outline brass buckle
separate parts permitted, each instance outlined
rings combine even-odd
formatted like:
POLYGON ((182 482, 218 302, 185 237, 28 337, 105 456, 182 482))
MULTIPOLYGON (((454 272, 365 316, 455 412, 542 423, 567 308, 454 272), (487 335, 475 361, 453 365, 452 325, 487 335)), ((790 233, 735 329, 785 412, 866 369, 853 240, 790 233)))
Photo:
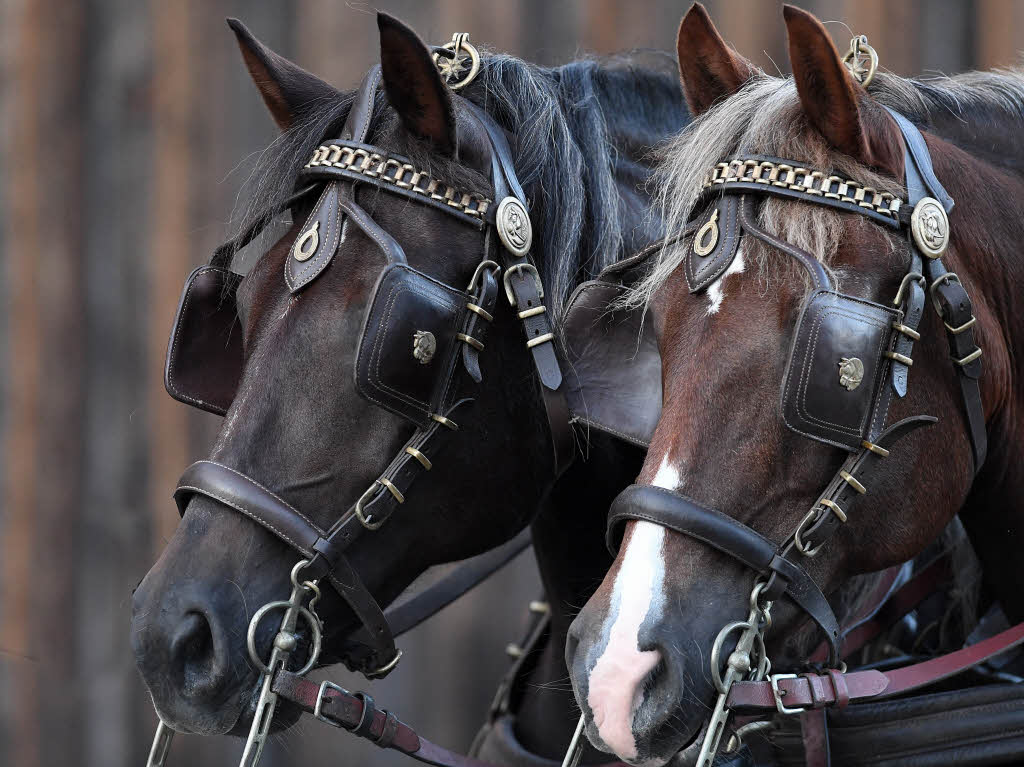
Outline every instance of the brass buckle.
POLYGON ((328 718, 322 713, 322 709, 325 693, 328 688, 332 689, 344 695, 350 695, 349 691, 334 683, 324 680, 320 684, 314 708, 314 717, 318 720, 333 727, 342 728, 342 724, 328 718))
POLYGON ((360 522, 367 530, 374 531, 380 528, 386 520, 386 518, 378 522, 372 522, 372 513, 369 517, 363 514, 363 506, 372 496, 376 495, 378 491, 378 487, 384 488, 375 480, 361 496, 356 503, 354 512, 360 522))
POLYGON ((518 271, 522 270, 532 274, 535 282, 539 299, 544 298, 544 288, 538 271, 534 265, 528 262, 523 262, 514 265, 506 269, 504 274, 503 281, 506 296, 511 306, 516 307, 516 298, 510 283, 510 277, 518 271))
POLYGON ((492 260, 486 259, 477 265, 466 291, 471 294, 475 291, 477 282, 482 272, 486 269, 490 269, 494 270, 495 274, 500 273, 501 267, 498 263, 492 260))
POLYGON ((784 691, 779 688, 778 681, 784 679, 797 679, 799 675, 790 673, 777 673, 769 676, 770 683, 777 710, 780 714, 789 715, 800 714, 805 710, 803 707, 791 708, 785 706, 782 699, 784 695, 784 691))

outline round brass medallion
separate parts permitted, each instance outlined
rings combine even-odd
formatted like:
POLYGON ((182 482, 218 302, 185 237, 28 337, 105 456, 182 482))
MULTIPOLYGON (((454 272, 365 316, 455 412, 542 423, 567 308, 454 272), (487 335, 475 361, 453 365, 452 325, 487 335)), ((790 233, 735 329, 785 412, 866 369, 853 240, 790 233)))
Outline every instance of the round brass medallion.
POLYGON ((925 197, 920 200, 915 207, 911 216, 911 230, 915 243, 925 256, 932 258, 938 258, 944 253, 948 245, 950 229, 947 215, 942 205, 936 200, 930 197, 925 197))
POLYGON ((503 199, 496 210, 496 227, 500 238, 505 247, 516 256, 523 257, 529 252, 532 242, 532 227, 528 213, 523 204, 516 197, 510 196, 503 199))

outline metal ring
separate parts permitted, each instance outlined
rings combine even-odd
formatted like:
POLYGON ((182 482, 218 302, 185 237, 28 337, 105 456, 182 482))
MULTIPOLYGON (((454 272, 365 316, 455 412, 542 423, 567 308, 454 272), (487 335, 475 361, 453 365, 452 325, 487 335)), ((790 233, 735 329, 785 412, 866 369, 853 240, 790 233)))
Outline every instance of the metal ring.
MULTIPOLYGON (((723 694, 729 693, 722 679, 720 670, 722 645, 727 637, 736 630, 752 629, 754 627, 747 621, 738 621, 726 625, 719 633, 713 644, 711 654, 711 667, 713 680, 718 691, 723 694)), ((755 638, 756 646, 751 650, 760 659, 766 658, 767 654, 762 633, 756 633, 755 638)), ((759 670, 763 665, 759 660, 758 666, 759 670)))
POLYGON ((370 679, 381 678, 386 675, 397 666, 403 654, 402 650, 396 648, 396 653, 393 659, 377 669, 365 673, 365 676, 370 679))
POLYGON ((976 323, 976 316, 972 316, 971 319, 959 326, 953 327, 944 321, 943 324, 950 333, 955 335, 963 332, 973 327, 976 323))
POLYGON ((310 623, 312 645, 307 663, 300 670, 295 673, 299 676, 303 676, 314 667, 321 651, 322 631, 320 622, 316 615, 304 606, 296 605, 289 601, 282 600, 267 603, 256 612, 250 622, 247 634, 247 645, 250 658, 260 672, 266 674, 271 674, 271 669, 259 657, 255 645, 255 633, 262 618, 274 609, 294 609, 310 623))
POLYGON ((903 302, 903 293, 910 281, 917 281, 923 288, 927 286, 927 281, 921 273, 912 271, 907 273, 903 278, 897 292, 896 296, 893 301, 893 305, 899 307, 903 302))
POLYGON ((451 41, 440 47, 455 54, 450 60, 445 56, 446 61, 442 64, 440 55, 436 53, 432 54, 433 59, 447 85, 451 90, 456 91, 470 84, 475 78, 479 72, 481 62, 479 52, 475 46, 468 41, 468 33, 455 33, 451 41), (456 79, 456 73, 462 69, 461 62, 457 60, 460 48, 470 55, 470 65, 468 74, 460 79, 456 79))
POLYGON ((852 77, 866 89, 872 81, 877 69, 879 61, 878 56, 873 47, 868 44, 868 39, 866 35, 859 35, 852 38, 849 51, 842 57, 842 63, 846 65, 852 77), (859 55, 866 55, 870 58, 867 73, 860 73, 856 65, 851 65, 851 61, 856 60, 859 55))

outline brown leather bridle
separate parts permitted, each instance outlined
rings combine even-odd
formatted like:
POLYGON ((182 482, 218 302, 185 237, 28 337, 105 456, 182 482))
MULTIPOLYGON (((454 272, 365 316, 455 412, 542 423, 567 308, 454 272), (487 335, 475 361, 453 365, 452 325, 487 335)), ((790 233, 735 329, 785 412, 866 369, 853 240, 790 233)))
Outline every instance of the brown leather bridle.
MULTIPOLYGON (((915 429, 937 421, 931 416, 915 416, 884 427, 890 395, 904 396, 912 348, 925 304, 925 285, 947 330, 951 357, 957 368, 976 474, 986 460, 987 440, 979 384, 981 351, 974 340, 972 303, 958 277, 943 266, 941 256, 948 241, 948 212, 954 204, 934 174, 928 148, 919 130, 903 116, 889 109, 904 138, 907 202, 788 160, 746 156, 718 166, 706 182, 706 200, 720 194, 718 207, 686 228, 695 235, 695 246, 711 254, 710 236, 701 237, 719 224, 719 215, 739 219, 730 231, 731 219, 724 223, 726 233, 743 231, 795 258, 808 272, 815 289, 805 303, 790 364, 791 372, 801 343, 801 327, 819 295, 835 305, 848 301, 867 303, 834 292, 823 268, 812 255, 760 228, 755 221, 753 197, 763 195, 785 197, 860 214, 895 230, 909 229, 910 267, 894 303, 899 311, 881 336, 874 380, 880 382, 867 402, 867 432, 855 436, 830 429, 802 430, 787 418, 787 402, 784 394, 783 413, 788 427, 817 440, 845 448, 852 452, 790 537, 778 546, 738 520, 673 491, 635 484, 622 492, 610 507, 607 532, 609 547, 615 554, 626 521, 650 521, 701 541, 739 561, 757 574, 748 619, 726 625, 714 643, 711 672, 719 694, 696 765, 711 767, 731 712, 796 714, 859 700, 876 700, 912 690, 966 669, 1024 641, 1024 623, 971 647, 915 665, 886 672, 874 670, 847 672, 841 658, 839 623, 823 594, 796 557, 814 557, 844 522, 858 498, 869 490, 872 476, 897 441, 915 429), (773 602, 785 596, 807 614, 824 633, 827 659, 825 673, 771 674, 763 638, 773 602), (923 210, 947 223, 941 249, 918 227, 923 210), (736 646, 722 670, 726 639, 738 633, 736 646)), ((687 267, 691 290, 701 289, 729 266, 711 257, 710 276, 687 267)), ((814 366, 806 354, 802 368, 814 366)))

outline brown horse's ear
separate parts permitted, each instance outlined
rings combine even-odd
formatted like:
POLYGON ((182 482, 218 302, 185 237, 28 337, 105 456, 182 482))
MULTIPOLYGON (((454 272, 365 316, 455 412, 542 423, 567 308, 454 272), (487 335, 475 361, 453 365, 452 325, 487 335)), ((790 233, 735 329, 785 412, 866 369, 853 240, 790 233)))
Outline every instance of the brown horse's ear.
POLYGON ((788 33, 789 52, 794 78, 802 107, 809 121, 833 147, 867 165, 883 169, 898 175, 902 167, 902 155, 898 129, 890 116, 874 103, 860 85, 856 83, 843 63, 831 38, 823 26, 811 13, 786 4, 783 11, 788 33))
POLYGON ((456 146, 456 124, 451 94, 433 61, 431 52, 414 31, 397 19, 385 13, 377 13, 381 46, 381 71, 388 100, 399 114, 406 129, 417 136, 428 140, 443 154, 454 155, 456 146))
POLYGON ((304 114, 306 110, 324 99, 339 95, 336 89, 292 62, 277 54, 263 44, 237 19, 230 18, 226 21, 236 36, 245 64, 265 103, 278 126, 283 130, 288 130, 299 116, 304 114))
POLYGON ((758 73, 757 68, 727 45, 715 27, 702 4, 694 3, 681 21, 677 37, 677 49, 683 92, 692 115, 696 116, 707 110, 716 102, 733 94, 758 73))

